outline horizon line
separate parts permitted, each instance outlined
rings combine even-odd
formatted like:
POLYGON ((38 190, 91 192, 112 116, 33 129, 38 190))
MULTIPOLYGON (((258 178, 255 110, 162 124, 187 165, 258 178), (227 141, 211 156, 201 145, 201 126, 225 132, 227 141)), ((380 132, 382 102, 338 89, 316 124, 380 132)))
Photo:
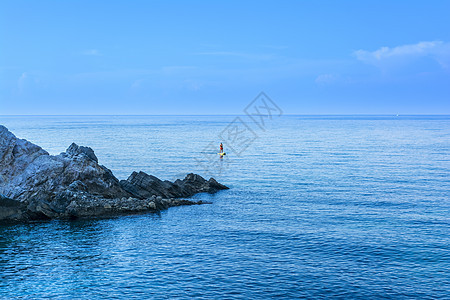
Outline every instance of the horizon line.
MULTIPOLYGON (((0 114, 0 117, 17 116, 243 116, 247 115, 242 113, 240 114, 0 114)), ((283 114, 279 116, 450 116, 450 114, 401 114, 393 113, 375 114, 357 113, 352 114, 283 114)), ((266 116, 266 114, 262 114, 262 116, 266 116)))

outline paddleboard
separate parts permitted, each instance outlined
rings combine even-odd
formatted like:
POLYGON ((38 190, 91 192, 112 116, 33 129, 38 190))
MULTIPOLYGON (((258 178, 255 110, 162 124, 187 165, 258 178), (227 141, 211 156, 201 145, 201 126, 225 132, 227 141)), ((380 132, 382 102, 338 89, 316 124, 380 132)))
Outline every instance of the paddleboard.
POLYGON ((227 153, 222 153, 224 152, 220 153, 217 153, 221 156, 227 155, 225 154, 227 153))

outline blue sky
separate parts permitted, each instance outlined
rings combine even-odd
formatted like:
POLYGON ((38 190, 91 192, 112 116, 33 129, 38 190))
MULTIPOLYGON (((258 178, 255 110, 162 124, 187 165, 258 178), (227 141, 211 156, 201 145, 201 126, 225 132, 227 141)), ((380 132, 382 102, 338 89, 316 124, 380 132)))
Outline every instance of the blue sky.
POLYGON ((17 1, 2 1, 0 8, 0 114, 238 114, 261 91, 265 91, 287 114, 450 114, 450 23, 448 17, 450 1, 157 1, 17 1))

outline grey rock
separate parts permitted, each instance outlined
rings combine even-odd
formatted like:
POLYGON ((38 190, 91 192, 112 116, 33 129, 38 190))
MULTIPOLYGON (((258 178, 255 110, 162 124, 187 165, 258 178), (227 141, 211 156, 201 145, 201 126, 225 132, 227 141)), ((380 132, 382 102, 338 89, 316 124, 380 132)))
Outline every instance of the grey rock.
POLYGON ((195 194, 205 192, 210 193, 214 193, 218 191, 227 189, 229 188, 217 182, 214 178, 210 178, 208 181, 199 175, 191 173, 186 176, 183 180, 178 179, 174 182, 167 181, 163 181, 154 176, 141 172, 133 172, 127 180, 121 180, 120 184, 122 188, 136 197, 141 199, 150 197, 157 195, 158 197, 173 198, 189 197, 195 194))
POLYGON ((185 179, 173 182, 161 180, 143 172, 133 172, 127 180, 119 181, 108 168, 98 164, 98 159, 91 148, 77 145, 73 142, 65 152, 55 156, 51 155, 40 147, 22 139, 18 139, 5 127, 0 124, 0 220, 15 221, 25 221, 37 219, 69 218, 78 217, 106 216, 150 210, 161 210, 173 206, 198 204, 202 203, 186 200, 177 200, 173 198, 188 197, 201 192, 213 193, 228 188, 220 184, 212 178, 207 181, 197 174, 188 174, 185 179))
POLYGON ((89 158, 94 161, 98 163, 98 159, 95 154, 91 147, 80 146, 76 145, 78 144, 72 143, 66 151, 65 154, 66 155, 69 157, 84 156, 89 158))
POLYGON ((45 201, 51 201, 61 196, 67 196, 67 190, 87 192, 92 195, 100 195, 106 198, 125 196, 130 195, 120 187, 119 181, 110 170, 98 164, 95 155, 89 147, 79 147, 73 143, 66 152, 54 156, 50 155, 39 147, 25 140, 18 139, 4 127, 0 125, 0 193, 7 197, 21 202, 33 199, 39 199, 45 201))
POLYGON ((152 201, 148 203, 148 207, 153 210, 156 210, 156 206, 155 202, 152 201))

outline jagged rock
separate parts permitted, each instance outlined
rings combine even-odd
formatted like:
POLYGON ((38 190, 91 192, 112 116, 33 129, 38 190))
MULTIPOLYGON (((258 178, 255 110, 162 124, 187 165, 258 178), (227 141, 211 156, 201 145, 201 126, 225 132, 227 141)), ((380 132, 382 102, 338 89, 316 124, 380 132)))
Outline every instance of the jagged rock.
POLYGON ((186 176, 183 180, 178 179, 173 183, 169 181, 162 181, 156 177, 142 172, 133 172, 127 180, 121 180, 120 184, 122 188, 133 195, 138 198, 148 198, 155 195, 159 197, 172 198, 189 197, 197 193, 205 192, 214 193, 220 190, 228 189, 229 188, 219 183, 213 178, 208 181, 199 175, 191 173, 186 176))
POLYGON ((127 180, 119 181, 122 188, 134 196, 138 198, 149 198, 155 195, 161 197, 171 197, 170 195, 177 192, 172 188, 174 188, 172 183, 168 181, 163 181, 154 176, 147 174, 143 172, 133 172, 127 180))
POLYGON ((185 179, 173 182, 160 180, 143 172, 133 172, 127 180, 119 181, 108 168, 98 164, 98 159, 91 148, 77 145, 73 142, 65 152, 55 156, 51 155, 40 147, 25 140, 16 138, 6 127, 0 125, 0 220, 16 220, 21 221, 37 219, 69 218, 78 217, 103 216, 148 210, 161 210, 173 206, 199 204, 204 203, 172 198, 188 197, 201 192, 213 193, 228 187, 220 184, 212 178, 208 181, 198 175, 188 174, 185 179))
POLYGON ((125 196, 130 195, 120 187, 119 181, 106 167, 99 165, 92 149, 72 144, 67 151, 55 156, 50 155, 41 148, 25 140, 18 139, 4 127, 0 125, 0 194, 12 199, 20 201, 25 201, 36 198, 46 201, 50 201, 66 193, 67 190, 78 191, 85 191, 93 195, 100 195, 106 198, 125 196))
POLYGON ((181 193, 179 197, 188 197, 193 195, 197 193, 207 192, 208 193, 214 193, 220 190, 228 189, 229 188, 219 183, 213 178, 211 178, 207 181, 201 176, 196 174, 190 173, 182 180, 179 179, 174 182, 175 185, 178 186, 181 193))
POLYGON ((83 146, 78 146, 77 144, 73 143, 72 143, 66 151, 65 154, 70 157, 80 156, 84 156, 89 158, 94 161, 98 163, 98 160, 92 148, 83 146))

